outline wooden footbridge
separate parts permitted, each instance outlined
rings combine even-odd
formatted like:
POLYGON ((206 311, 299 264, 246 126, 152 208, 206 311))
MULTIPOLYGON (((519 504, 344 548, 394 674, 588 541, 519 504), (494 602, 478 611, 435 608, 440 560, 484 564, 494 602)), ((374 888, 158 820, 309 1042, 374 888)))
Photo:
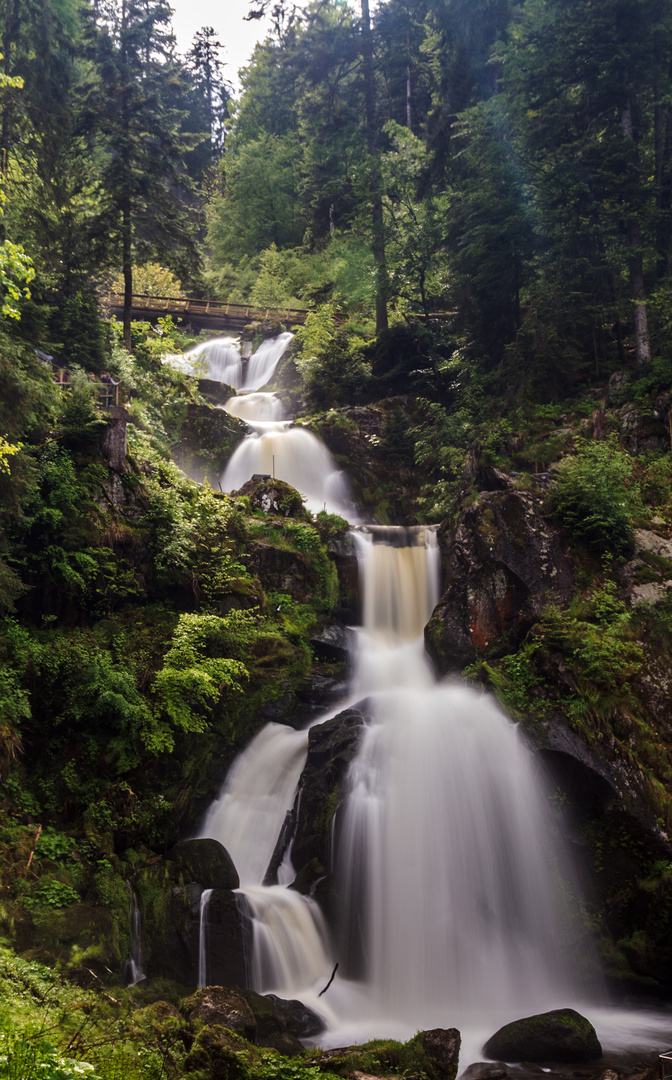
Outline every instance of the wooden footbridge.
MULTIPOLYGON (((212 301, 191 298, 154 296, 143 294, 134 294, 132 298, 131 318, 135 320, 154 321, 161 317, 171 316, 179 325, 181 330, 197 333, 203 330, 240 332, 252 322, 281 324, 288 329, 305 323, 309 310, 284 307, 263 307, 244 303, 212 301)), ((118 319, 123 318, 123 296, 113 292, 104 299, 104 305, 109 315, 118 319)), ((425 319, 444 321, 450 319, 453 313, 437 312, 428 315, 413 313, 412 319, 425 319)), ((346 313, 335 313, 334 318, 339 325, 347 320, 346 313)))
MULTIPOLYGON (((228 331, 241 331, 252 322, 281 323, 287 327, 304 323, 308 314, 308 309, 295 309, 287 307, 262 307, 251 304, 135 294, 132 298, 131 319, 136 320, 154 321, 160 317, 170 316, 179 324, 181 329, 198 333, 203 330, 228 331)), ((111 316, 121 319, 123 315, 123 296, 112 293, 105 299, 105 307, 111 316)))

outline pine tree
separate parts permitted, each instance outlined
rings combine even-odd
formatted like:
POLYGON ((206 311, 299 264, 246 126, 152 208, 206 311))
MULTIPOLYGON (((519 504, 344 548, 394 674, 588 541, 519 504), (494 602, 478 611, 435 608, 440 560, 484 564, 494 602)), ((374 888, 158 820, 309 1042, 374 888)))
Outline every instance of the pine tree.
POLYGON ((133 262, 153 256, 166 259, 186 277, 194 256, 193 217, 185 197, 190 186, 183 155, 204 138, 186 134, 183 129, 184 111, 175 106, 176 90, 182 81, 182 73, 172 54, 173 40, 170 29, 170 7, 162 0, 109 0, 95 9, 91 49, 96 71, 87 93, 87 128, 92 147, 100 160, 100 183, 106 216, 119 251, 124 283, 124 343, 130 347, 133 262), (182 265, 176 266, 176 253, 182 252, 182 265))

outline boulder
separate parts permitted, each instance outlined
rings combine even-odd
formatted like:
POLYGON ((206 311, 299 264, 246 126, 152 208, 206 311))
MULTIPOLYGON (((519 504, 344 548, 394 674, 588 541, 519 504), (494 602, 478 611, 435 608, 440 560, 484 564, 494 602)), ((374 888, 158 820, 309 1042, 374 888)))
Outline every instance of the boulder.
POLYGON ((541 515, 542 496, 535 492, 508 489, 483 492, 462 512, 455 529, 439 531, 445 590, 425 630, 426 646, 442 674, 458 671, 481 657, 511 651, 520 643, 538 614, 550 603, 567 603, 573 594, 574 571, 559 534, 541 515))
POLYGON ((239 877, 230 855, 219 841, 211 838, 205 838, 181 841, 172 848, 166 857, 168 861, 173 863, 186 881, 199 883, 203 889, 237 889, 240 884, 239 877))
POLYGON ((455 1080, 457 1073, 461 1040, 460 1032, 454 1028, 448 1029, 436 1028, 419 1032, 409 1044, 410 1047, 416 1047, 422 1052, 421 1071, 431 1080, 455 1080))
POLYGON ((330 862, 331 827, 334 815, 342 797, 342 787, 348 768, 358 749, 363 728, 366 721, 366 707, 364 703, 355 708, 348 709, 327 721, 310 729, 306 763, 300 780, 296 829, 292 851, 292 863, 300 871, 309 864, 313 864, 311 874, 302 874, 296 884, 302 892, 308 892, 316 879, 326 873, 330 862))
POLYGON ((211 1080, 248 1080, 250 1073, 246 1059, 251 1048, 222 1025, 214 1024, 202 1028, 197 1034, 183 1065, 184 1071, 187 1075, 195 1071, 199 1077, 207 1076, 211 1080), (245 1057, 239 1052, 245 1051, 245 1057))
POLYGON ((575 1063, 591 1061, 602 1057, 602 1049, 592 1024, 584 1017, 573 1009, 562 1009, 527 1017, 506 1025, 498 1030, 485 1044, 484 1052, 487 1056, 509 1062, 523 1061, 536 1062, 575 1063))
POLYGON ((305 507, 303 498, 297 490, 283 481, 268 477, 248 480, 235 494, 248 497, 252 510, 260 510, 269 515, 286 518, 288 517, 310 521, 311 516, 305 507))
POLYGON ((219 986, 209 986, 198 991, 180 1003, 181 1012, 193 1027, 209 1027, 216 1025, 229 1030, 251 1042, 255 1042, 257 1031, 257 1022, 250 1006, 241 992, 219 986))
POLYGON ((508 1076, 508 1072, 506 1063, 500 1062, 476 1062, 471 1064, 461 1073, 460 1080, 504 1080, 508 1076))
POLYGON ((281 1019, 286 1031, 298 1038, 311 1038, 323 1032, 327 1028, 324 1019, 298 999, 282 999, 269 993, 265 998, 273 1002, 277 1014, 281 1019))

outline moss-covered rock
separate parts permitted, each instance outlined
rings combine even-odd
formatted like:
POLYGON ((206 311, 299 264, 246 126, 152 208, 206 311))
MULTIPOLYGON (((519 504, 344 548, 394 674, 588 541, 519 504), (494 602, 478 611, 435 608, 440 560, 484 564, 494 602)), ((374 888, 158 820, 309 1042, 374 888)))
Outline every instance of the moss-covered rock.
POLYGON ((602 1049, 592 1024, 584 1017, 573 1009, 562 1009, 534 1015, 508 1024, 498 1030, 485 1044, 484 1052, 490 1057, 508 1062, 517 1061, 571 1063, 591 1061, 602 1057, 602 1049))
POLYGON ((249 1050, 245 1043, 237 1039, 234 1034, 223 1026, 218 1024, 212 1024, 204 1027, 199 1031, 184 1062, 184 1071, 189 1076, 212 1080, 249 1080, 250 1072, 248 1064, 249 1050))
POLYGON ((221 1026, 251 1042, 255 1042, 257 1031, 257 1022, 253 1012, 242 993, 237 991, 219 986, 209 986, 198 991, 181 1002, 180 1008, 187 1021, 196 1029, 203 1027, 221 1026))

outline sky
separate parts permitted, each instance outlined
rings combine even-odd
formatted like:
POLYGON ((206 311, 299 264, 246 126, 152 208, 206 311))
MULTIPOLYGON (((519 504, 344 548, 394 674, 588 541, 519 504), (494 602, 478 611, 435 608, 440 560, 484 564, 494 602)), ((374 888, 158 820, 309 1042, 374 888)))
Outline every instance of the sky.
POLYGON ((177 41, 178 50, 182 55, 187 51, 197 30, 204 26, 212 26, 224 48, 221 57, 226 66, 222 74, 238 88, 237 70, 247 63, 257 42, 264 39, 268 30, 268 23, 264 20, 244 21, 244 17, 250 9, 249 0, 170 0, 173 11, 172 25, 177 41))

